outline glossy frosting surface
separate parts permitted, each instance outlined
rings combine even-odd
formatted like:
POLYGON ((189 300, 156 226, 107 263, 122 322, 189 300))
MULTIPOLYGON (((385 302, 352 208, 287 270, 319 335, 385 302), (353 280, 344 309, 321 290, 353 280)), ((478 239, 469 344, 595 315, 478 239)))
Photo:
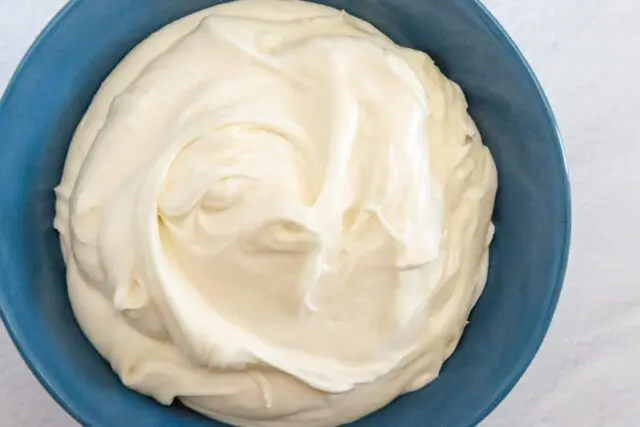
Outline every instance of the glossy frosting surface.
POLYGON ((306 2, 282 0, 242 0, 205 10, 166 26, 132 51, 105 81, 75 133, 57 194, 55 227, 60 231, 71 302, 82 329, 127 386, 167 404, 179 397, 186 405, 215 418, 241 426, 334 426, 356 419, 433 380, 457 343, 486 280, 489 244, 494 230, 490 222, 497 184, 495 165, 466 109, 465 97, 457 85, 444 77, 426 54, 397 46, 370 25, 341 11, 306 2))

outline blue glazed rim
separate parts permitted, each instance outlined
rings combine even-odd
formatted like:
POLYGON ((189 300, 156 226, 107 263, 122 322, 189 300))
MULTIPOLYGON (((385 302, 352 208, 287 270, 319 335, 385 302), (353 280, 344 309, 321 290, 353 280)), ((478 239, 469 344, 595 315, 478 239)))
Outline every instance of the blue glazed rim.
MULTIPOLYGON (((523 352, 515 368, 503 382, 486 407, 472 415, 470 425, 461 427, 472 427, 477 425, 491 413, 504 399, 514 387, 532 362, 542 343, 551 323, 562 289, 568 262, 571 233, 571 192, 566 157, 558 124, 546 95, 531 67, 521 51, 499 22, 480 0, 470 0, 469 7, 477 9, 478 15, 482 17, 490 31, 517 57, 523 66, 530 81, 538 92, 546 114, 548 123, 551 127, 556 140, 555 148, 562 163, 562 169, 565 232, 562 238, 563 244, 560 262, 557 269, 553 294, 528 346, 523 352)), ((5 295, 0 291, 0 317, 4 323, 9 335, 22 358, 35 377, 59 405, 78 422, 84 425, 94 427, 109 427, 100 424, 74 405, 73 398, 55 386, 55 381, 48 373, 43 371, 37 355, 30 344, 22 334, 5 295)), ((51 33, 64 24, 76 7, 86 0, 69 0, 67 4, 54 16, 38 36, 25 54, 8 84, 3 96, 0 100, 0 114, 4 111, 6 101, 10 96, 17 82, 33 56, 37 54, 43 41, 51 33)))

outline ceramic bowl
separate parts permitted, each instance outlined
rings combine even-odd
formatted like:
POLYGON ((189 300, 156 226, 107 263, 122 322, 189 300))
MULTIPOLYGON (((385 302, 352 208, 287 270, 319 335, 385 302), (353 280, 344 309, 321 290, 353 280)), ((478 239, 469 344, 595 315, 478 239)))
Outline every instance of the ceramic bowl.
MULTIPOLYGON (((450 427, 473 427, 505 397, 531 362, 550 323, 560 292, 566 265, 570 232, 570 202, 568 178, 558 129, 545 95, 520 52, 489 12, 476 0, 322 0, 373 23, 399 44, 428 52, 447 76, 460 84, 468 97, 469 109, 497 163, 500 184, 494 215, 496 228, 487 287, 472 315, 460 346, 445 365, 439 378, 422 390, 401 397, 383 409, 353 424, 358 427, 415 426, 450 427)), ((81 424, 92 427, 175 427, 222 426, 180 406, 165 407, 124 387, 107 364, 84 337, 71 312, 65 285, 65 270, 56 233, 52 227, 54 212, 54 187, 59 182, 66 153, 73 132, 101 82, 128 51, 153 32, 172 21, 217 2, 213 0, 72 0, 53 20, 30 48, 3 96, 0 106, 0 309, 7 328, 27 364, 49 392, 81 424)))

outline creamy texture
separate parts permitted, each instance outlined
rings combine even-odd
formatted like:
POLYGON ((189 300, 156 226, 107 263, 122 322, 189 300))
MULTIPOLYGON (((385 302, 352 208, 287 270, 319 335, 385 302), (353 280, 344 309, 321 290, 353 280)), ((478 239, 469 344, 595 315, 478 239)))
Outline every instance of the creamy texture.
POLYGON ((150 37, 127 56, 103 84, 74 136, 57 196, 55 227, 60 231, 71 302, 82 329, 127 386, 169 405, 177 396, 190 407, 212 417, 240 426, 332 426, 356 419, 433 380, 458 343, 470 311, 485 285, 493 227, 490 222, 497 183, 495 165, 468 113, 465 98, 458 86, 445 78, 426 54, 397 46, 370 25, 343 12, 310 3, 279 0, 244 0, 208 9, 171 24, 150 37))

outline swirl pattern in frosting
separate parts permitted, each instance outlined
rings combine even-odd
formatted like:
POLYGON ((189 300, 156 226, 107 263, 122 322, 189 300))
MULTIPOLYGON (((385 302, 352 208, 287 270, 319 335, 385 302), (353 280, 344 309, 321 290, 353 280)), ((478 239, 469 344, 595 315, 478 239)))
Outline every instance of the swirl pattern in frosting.
POLYGON ((467 111, 466 99, 458 86, 445 78, 426 54, 398 46, 371 25, 341 11, 297 0, 242 0, 207 9, 168 25, 135 48, 104 82, 75 133, 57 194, 55 227, 59 230, 67 271, 70 300, 81 328, 127 386, 169 405, 177 397, 188 406, 211 417, 240 426, 333 426, 354 420, 433 380, 456 346, 486 280, 497 178, 494 163, 467 111))

